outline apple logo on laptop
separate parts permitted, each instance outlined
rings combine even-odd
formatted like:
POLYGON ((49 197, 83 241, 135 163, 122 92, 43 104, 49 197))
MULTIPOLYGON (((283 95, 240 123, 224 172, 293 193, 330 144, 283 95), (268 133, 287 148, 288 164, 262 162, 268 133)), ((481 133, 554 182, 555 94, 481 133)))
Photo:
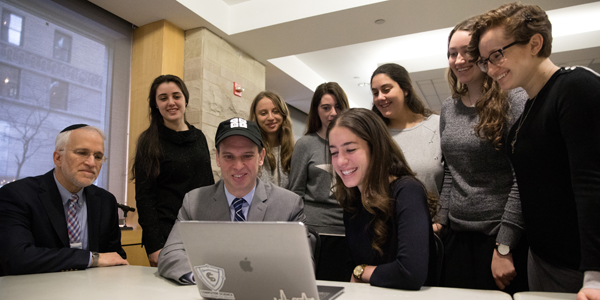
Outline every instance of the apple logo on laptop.
POLYGON ((251 267, 251 263, 248 259, 247 261, 247 257, 242 261, 240 261, 240 267, 241 267, 243 271, 248 272, 252 272, 253 270, 252 265, 251 267))

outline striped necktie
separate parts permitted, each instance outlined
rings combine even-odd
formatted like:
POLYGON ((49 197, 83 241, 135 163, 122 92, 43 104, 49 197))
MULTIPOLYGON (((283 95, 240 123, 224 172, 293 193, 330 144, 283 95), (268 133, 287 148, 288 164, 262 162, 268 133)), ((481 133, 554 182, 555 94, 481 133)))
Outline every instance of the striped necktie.
POLYGON ((67 224, 70 243, 76 243, 80 242, 80 225, 77 216, 76 205, 79 198, 77 194, 73 194, 68 201, 67 224))
POLYGON ((245 217, 242 210, 242 207, 246 200, 242 198, 235 198, 232 204, 235 210, 235 216, 234 221, 237 222, 242 222, 246 221, 245 217))

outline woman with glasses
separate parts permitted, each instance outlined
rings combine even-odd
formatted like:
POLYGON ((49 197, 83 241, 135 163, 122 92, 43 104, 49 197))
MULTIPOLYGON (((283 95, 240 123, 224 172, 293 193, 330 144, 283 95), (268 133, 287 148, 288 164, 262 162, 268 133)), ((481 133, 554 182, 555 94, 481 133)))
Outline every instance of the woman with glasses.
POLYGON ((552 45, 552 26, 545 12, 539 6, 510 3, 481 15, 474 25, 469 50, 472 57, 479 57, 478 65, 505 90, 520 87, 524 88, 529 96, 522 115, 515 123, 508 134, 506 151, 513 165, 518 183, 524 220, 530 247, 528 266, 529 288, 534 291, 566 292, 577 293, 583 285, 578 299, 600 299, 600 194, 600 85, 600 75, 584 67, 559 68, 549 59, 552 45))
POLYGON ((257 123, 259 126, 266 152, 266 156, 260 174, 260 179, 264 181, 269 182, 281 187, 287 187, 292 155, 294 144, 294 136, 292 130, 292 123, 287 105, 278 94, 270 91, 262 91, 254 99, 251 105, 249 119, 257 123))
POLYGON ((474 22, 472 18, 461 22, 449 33, 447 54, 449 65, 447 76, 452 94, 442 105, 440 121, 441 146, 445 161, 446 173, 440 198, 442 205, 439 224, 434 225, 434 230, 439 231, 442 225, 445 229, 444 250, 445 254, 441 285, 449 287, 487 289, 501 289, 511 294, 527 290, 527 251, 519 195, 510 162, 504 150, 507 131, 521 113, 527 96, 523 89, 516 89, 507 93, 502 91, 496 82, 480 70, 467 53, 467 48, 471 38, 469 31, 474 22))
POLYGON ((435 250, 431 222, 431 216, 437 208, 437 198, 429 198, 423 184, 417 179, 405 160, 400 149, 386 130, 386 126, 374 112, 361 108, 354 108, 341 113, 330 125, 327 134, 332 166, 335 172, 336 184, 335 188, 337 199, 344 210, 344 223, 351 256, 351 261, 356 267, 351 277, 351 282, 364 282, 376 286, 412 290, 419 290, 429 276, 435 275, 435 250))
POLYGON ((316 279, 321 280, 349 281, 349 267, 347 266, 348 248, 344 235, 344 226, 342 216, 342 210, 332 191, 332 183, 328 158, 326 132, 329 124, 340 112, 349 108, 347 96, 341 87, 336 82, 327 82, 318 86, 313 95, 307 121, 306 133, 296 143, 292 157, 288 188, 304 199, 304 211, 307 218, 306 223, 318 232, 321 240, 321 249, 316 270, 316 279))
POLYGON ((416 174, 417 178, 423 182, 428 191, 437 197, 441 189, 443 176, 443 167, 439 131, 439 115, 433 114, 431 110, 427 109, 417 95, 412 86, 412 82, 406 69, 398 64, 389 63, 379 66, 373 73, 371 79, 371 87, 373 98, 373 111, 383 119, 392 137, 399 145, 410 167, 416 174))
POLYGON ((151 86, 149 96, 149 108, 150 126, 139 136, 132 172, 132 179, 135 180, 136 204, 139 216, 138 220, 143 230, 142 241, 148 255, 150 266, 157 266, 158 255, 163 247, 175 222, 185 194, 193 189, 204 186, 214 184, 209 151, 204 133, 186 121, 185 113, 189 100, 189 94, 184 82, 179 77, 172 75, 161 75, 155 79, 151 86))

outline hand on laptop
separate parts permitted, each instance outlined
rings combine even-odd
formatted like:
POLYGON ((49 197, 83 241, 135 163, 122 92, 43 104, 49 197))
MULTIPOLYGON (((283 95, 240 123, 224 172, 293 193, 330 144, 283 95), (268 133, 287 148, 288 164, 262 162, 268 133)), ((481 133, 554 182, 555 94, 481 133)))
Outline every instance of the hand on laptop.
POLYGON ((126 265, 130 264, 117 253, 115 252, 110 252, 108 253, 100 253, 99 256, 98 263, 98 267, 103 267, 121 265, 126 265))

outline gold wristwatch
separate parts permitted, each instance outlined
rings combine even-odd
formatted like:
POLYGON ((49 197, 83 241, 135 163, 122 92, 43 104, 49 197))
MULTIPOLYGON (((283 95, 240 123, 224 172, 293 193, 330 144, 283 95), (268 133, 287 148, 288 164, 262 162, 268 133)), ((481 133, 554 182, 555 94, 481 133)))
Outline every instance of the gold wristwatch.
POLYGON ((362 265, 357 265, 354 270, 353 273, 354 278, 360 282, 362 282, 362 276, 364 272, 365 268, 368 265, 364 264, 360 264, 362 265))

